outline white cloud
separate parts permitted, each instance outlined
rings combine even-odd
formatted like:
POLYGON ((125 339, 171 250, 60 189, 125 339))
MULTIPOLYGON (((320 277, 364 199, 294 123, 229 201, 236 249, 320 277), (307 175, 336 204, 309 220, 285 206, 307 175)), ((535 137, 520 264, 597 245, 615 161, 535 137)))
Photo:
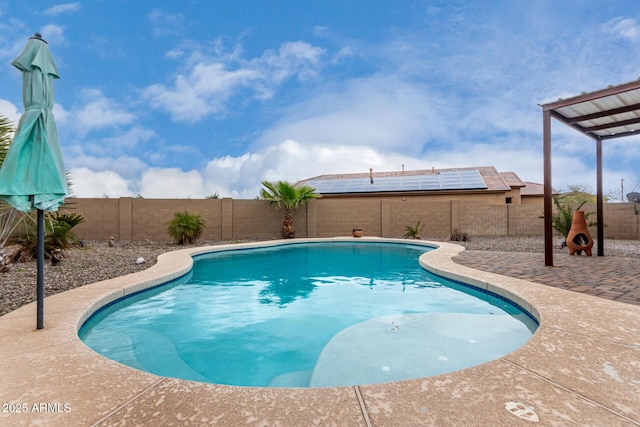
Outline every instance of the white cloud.
POLYGON ((300 80, 304 80, 313 76, 316 74, 315 67, 325 53, 324 49, 310 45, 309 43, 299 41, 295 42, 286 42, 281 45, 277 54, 271 51, 267 51, 261 58, 253 60, 249 63, 259 68, 266 67, 265 75, 267 79, 276 82, 280 82, 293 75, 297 75, 300 80))
POLYGON ((185 172, 175 168, 165 168, 161 169, 155 168, 145 170, 139 182, 139 194, 146 198, 203 198, 209 195, 206 190, 202 176, 198 171, 189 171, 185 172))
POLYGON ((0 115, 4 116, 16 126, 20 118, 21 114, 15 105, 9 101, 4 99, 0 99, 0 115))
POLYGON ((52 110, 56 120, 56 122, 59 126, 60 123, 66 123, 69 121, 70 117, 70 113, 69 111, 65 109, 65 107, 58 103, 54 102, 53 110, 52 110))
POLYGON ((606 31, 615 36, 621 38, 629 40, 633 42, 637 41, 640 37, 640 27, 635 19, 618 17, 611 20, 604 25, 606 31))
POLYGON ((65 45, 66 43, 63 27, 53 24, 48 24, 41 28, 39 32, 40 32, 45 40, 52 45, 65 45))
POLYGON ((169 58, 170 59, 177 59, 183 56, 185 52, 182 48, 173 48, 175 49, 171 49, 166 52, 165 53, 165 57, 169 58))
POLYGON ((326 38, 329 33, 329 26, 324 26, 318 25, 313 28, 312 33, 315 37, 324 38, 325 36, 326 38))
POLYGON ((116 128, 121 125, 127 125, 133 123, 136 118, 135 114, 128 111, 121 107, 118 102, 103 95, 101 91, 97 89, 83 89, 81 95, 84 105, 75 107, 68 111, 61 106, 57 105, 55 110, 56 118, 60 123, 75 131, 79 135, 84 136, 92 131, 107 128, 116 128))
MULTIPOLYGON (((277 53, 268 50, 260 57, 249 60, 240 60, 241 48, 237 45, 228 55, 224 53, 218 42, 214 46, 214 55, 205 56, 197 50, 186 61, 185 71, 175 77, 171 86, 160 84, 151 85, 142 90, 143 97, 151 103, 153 108, 168 112, 173 120, 185 122, 197 122, 207 116, 224 114, 230 99, 245 90, 249 91, 249 98, 266 99, 272 97, 276 88, 285 80, 295 75, 300 80, 306 80, 313 77, 325 51, 302 41, 282 43, 277 53)), ((168 54, 174 58, 181 57, 183 52, 172 49, 168 54)))
POLYGON ((120 156, 116 157, 112 156, 98 156, 86 154, 87 146, 72 145, 65 147, 64 157, 65 165, 72 169, 77 169, 83 167, 95 172, 113 171, 131 183, 131 188, 136 187, 135 183, 140 175, 149 167, 146 163, 137 157, 125 156, 120 156))
POLYGON ((385 151, 395 151, 410 154, 419 153, 423 145, 433 140, 451 138, 451 129, 447 127, 447 113, 439 95, 422 86, 407 82, 393 76, 377 76, 367 79, 352 80, 333 88, 325 88, 324 92, 293 105, 284 112, 281 121, 266 131, 258 143, 265 145, 272 145, 288 139, 296 140, 303 144, 343 145, 348 144, 366 146, 385 151))
POLYGON ((179 13, 172 14, 160 9, 154 9, 148 14, 147 18, 153 26, 153 33, 152 31, 153 37, 172 36, 181 34, 184 28, 185 20, 184 16, 179 13))
POLYGON ((127 57, 126 40, 116 40, 94 33, 89 35, 83 42, 83 43, 90 52, 96 55, 100 58, 110 61, 118 60, 121 61, 127 57))
POLYGON ((156 134, 153 130, 147 129, 139 125, 135 125, 129 129, 128 129, 123 132, 119 132, 114 136, 103 139, 103 145, 106 152, 113 152, 114 147, 121 147, 132 148, 136 147, 139 143, 147 141, 156 136, 156 134))
POLYGON ((225 108, 225 103, 234 92, 242 87, 259 78, 259 73, 254 70, 239 69, 235 70, 227 70, 224 64, 218 63, 200 63, 195 66, 188 75, 180 75, 176 77, 172 88, 168 88, 164 85, 160 84, 151 85, 143 90, 143 96, 151 102, 152 108, 167 111, 175 121, 191 122, 197 122, 206 116, 223 112, 225 108))
MULTIPOLYGON (((31 31, 33 31, 26 23, 14 17, 10 17, 0 20, 0 60, 8 67, 15 68, 10 66, 10 62, 18 56, 24 47, 27 41, 25 34, 32 35, 31 31)), ((19 75, 16 69, 16 75, 19 75)))
POLYGON ((81 198, 124 197, 131 197, 135 194, 130 190, 128 182, 116 172, 108 170, 106 171, 94 171, 84 167, 70 169, 72 185, 71 189, 74 196, 81 198))
POLYGON ((341 60, 355 56, 354 51, 351 47, 347 46, 343 47, 332 57, 331 62, 332 64, 336 64, 340 62, 341 60))
POLYGON ((62 4, 50 7, 43 12, 46 15, 57 15, 66 13, 77 12, 81 10, 81 6, 79 2, 70 3, 62 4))

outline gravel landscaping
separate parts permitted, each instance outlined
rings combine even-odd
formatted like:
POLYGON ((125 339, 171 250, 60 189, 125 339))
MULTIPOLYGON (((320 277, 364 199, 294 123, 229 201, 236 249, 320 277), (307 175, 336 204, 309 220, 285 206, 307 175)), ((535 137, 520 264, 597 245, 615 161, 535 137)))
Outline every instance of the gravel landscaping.
MULTIPOLYGON (((45 262, 45 292, 46 296, 88 284, 144 270, 156 262, 158 255, 168 251, 184 248, 171 242, 136 241, 118 242, 111 246, 105 241, 85 241, 83 247, 73 248, 66 254, 66 258, 58 265, 52 266, 49 262, 45 262), (142 257, 146 262, 137 265, 136 260, 142 257)), ((0 274, 0 316, 12 311, 36 299, 36 261, 28 263, 12 264, 9 272, 0 274)), ((544 239, 536 237, 476 237, 467 242, 455 242, 471 250, 544 253, 544 239)), ((607 256, 640 258, 640 241, 607 240, 605 244, 607 256)), ((223 241, 198 241, 197 246, 231 243, 223 241)), ((555 253, 567 253, 567 248, 560 248, 560 239, 554 247, 555 253)), ((595 246, 592 253, 596 253, 595 246)))

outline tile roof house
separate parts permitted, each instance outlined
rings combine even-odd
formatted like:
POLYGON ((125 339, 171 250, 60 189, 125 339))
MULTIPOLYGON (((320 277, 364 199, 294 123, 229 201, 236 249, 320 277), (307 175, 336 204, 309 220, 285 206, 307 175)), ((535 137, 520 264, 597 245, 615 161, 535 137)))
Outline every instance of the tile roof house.
POLYGON ((491 166, 459 168, 380 172, 358 173, 323 175, 303 180, 297 183, 311 186, 325 198, 364 197, 427 197, 435 199, 481 200, 494 204, 512 203, 517 204, 530 203, 543 204, 544 186, 536 183, 524 182, 513 172, 500 172, 491 166))

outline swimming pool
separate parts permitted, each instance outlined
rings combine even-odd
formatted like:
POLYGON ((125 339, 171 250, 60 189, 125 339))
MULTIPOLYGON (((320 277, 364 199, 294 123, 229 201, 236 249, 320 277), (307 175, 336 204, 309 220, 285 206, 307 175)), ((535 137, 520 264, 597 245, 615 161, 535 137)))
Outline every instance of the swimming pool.
POLYGON ((439 374, 473 366, 512 352, 528 341, 537 326, 534 320, 520 308, 494 295, 430 274, 418 266, 418 258, 428 247, 408 244, 367 242, 297 244, 237 251, 231 250, 198 256, 190 273, 179 279, 114 303, 94 314, 78 332, 82 340, 97 352, 127 365, 160 375, 223 384, 261 386, 317 387, 385 382, 439 374))

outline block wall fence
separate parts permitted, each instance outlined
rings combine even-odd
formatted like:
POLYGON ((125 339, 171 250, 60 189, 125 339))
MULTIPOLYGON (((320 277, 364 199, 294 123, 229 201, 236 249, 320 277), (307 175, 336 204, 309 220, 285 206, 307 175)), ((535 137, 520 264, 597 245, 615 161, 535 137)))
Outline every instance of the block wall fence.
MULTIPOLYGON (((455 200, 435 201, 426 199, 378 198, 358 198, 315 199, 294 211, 294 220, 298 237, 329 237, 350 235, 354 228, 362 228, 367 236, 399 238, 405 234, 405 226, 420 222, 426 226, 421 234, 423 239, 448 239, 455 228, 472 236, 544 236, 543 204, 492 204, 476 201, 455 200)), ((79 199, 73 198, 72 205, 73 210, 84 217, 85 221, 74 229, 79 238, 85 240, 105 240, 113 237, 118 240, 142 240, 163 241, 170 240, 167 231, 167 224, 179 210, 200 214, 206 223, 202 240, 266 240, 279 238, 283 214, 264 200, 204 199, 164 199, 110 198, 79 199)), ((636 215, 631 203, 606 203, 604 207, 605 239, 639 240, 640 215, 636 215)), ((595 205, 585 205, 582 211, 595 212, 595 205)), ((597 234, 594 226, 589 229, 595 240, 597 234)), ((595 221, 595 214, 590 219, 595 221)))

